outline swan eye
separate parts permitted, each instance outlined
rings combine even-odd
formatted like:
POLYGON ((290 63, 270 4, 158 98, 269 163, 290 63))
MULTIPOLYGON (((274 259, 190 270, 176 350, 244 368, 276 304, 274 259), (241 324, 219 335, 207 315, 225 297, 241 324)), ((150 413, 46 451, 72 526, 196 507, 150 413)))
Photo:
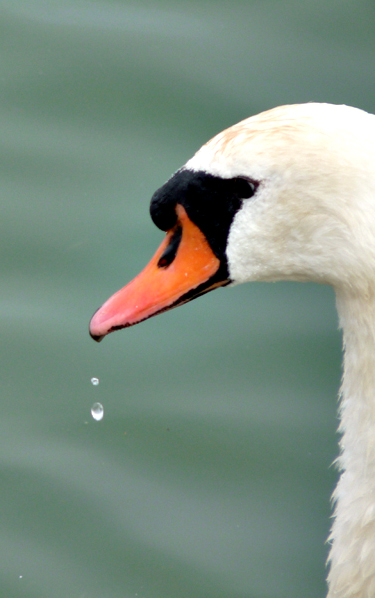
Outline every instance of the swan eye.
POLYGON ((235 192, 236 196, 240 199, 246 199, 251 197, 255 194, 258 184, 255 182, 245 178, 239 177, 234 179, 235 183, 235 192))

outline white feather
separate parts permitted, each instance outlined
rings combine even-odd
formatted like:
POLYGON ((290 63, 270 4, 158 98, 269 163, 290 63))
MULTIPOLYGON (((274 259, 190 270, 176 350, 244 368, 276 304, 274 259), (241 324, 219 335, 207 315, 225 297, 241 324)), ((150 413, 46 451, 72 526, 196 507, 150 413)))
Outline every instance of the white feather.
POLYGON ((315 281, 332 285, 336 291, 337 307, 344 340, 344 368, 340 407, 341 452, 338 461, 342 474, 334 494, 335 511, 330 540, 329 598, 374 598, 375 594, 375 116, 354 108, 320 103, 280 107, 250 118, 222 132, 202 147, 185 167, 224 177, 246 176, 260 183, 255 196, 246 200, 234 219, 229 234, 227 252, 230 276, 235 283, 258 280, 288 280, 315 281))

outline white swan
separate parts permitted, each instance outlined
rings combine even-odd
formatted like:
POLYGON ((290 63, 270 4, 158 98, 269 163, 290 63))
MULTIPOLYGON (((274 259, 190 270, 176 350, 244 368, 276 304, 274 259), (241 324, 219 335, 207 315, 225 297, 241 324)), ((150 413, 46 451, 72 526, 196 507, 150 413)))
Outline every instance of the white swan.
POLYGON ((375 594, 375 116, 354 108, 321 104, 307 104, 280 107, 250 118, 222 132, 201 148, 153 197, 150 210, 154 222, 167 233, 165 240, 145 270, 131 283, 108 300, 93 317, 89 329, 96 341, 113 330, 131 325, 223 284, 281 280, 314 281, 332 285, 335 290, 340 324, 343 330, 344 348, 344 367, 340 407, 341 453, 338 462, 342 475, 334 493, 335 513, 330 539, 332 544, 329 557, 328 598, 374 598, 375 594))

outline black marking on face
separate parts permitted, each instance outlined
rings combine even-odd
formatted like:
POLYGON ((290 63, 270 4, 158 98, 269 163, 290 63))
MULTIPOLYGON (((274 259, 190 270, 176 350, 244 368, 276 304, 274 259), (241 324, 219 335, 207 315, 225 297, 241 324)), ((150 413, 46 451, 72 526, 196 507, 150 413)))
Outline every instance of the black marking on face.
POLYGON ((182 227, 177 225, 171 237, 171 239, 168 245, 164 251, 158 262, 158 268, 165 268, 171 264, 176 256, 178 248, 180 244, 182 236, 182 227))
POLYGON ((189 217, 199 228, 205 236, 212 250, 220 261, 228 278, 227 258, 225 253, 230 226, 236 213, 242 205, 242 200, 253 196, 258 186, 257 182, 240 177, 230 178, 223 178, 209 174, 203 171, 196 172, 183 169, 176 173, 158 190, 154 194, 151 201, 150 212, 154 223, 162 230, 171 230, 177 223, 176 204, 181 204, 185 209, 189 217))

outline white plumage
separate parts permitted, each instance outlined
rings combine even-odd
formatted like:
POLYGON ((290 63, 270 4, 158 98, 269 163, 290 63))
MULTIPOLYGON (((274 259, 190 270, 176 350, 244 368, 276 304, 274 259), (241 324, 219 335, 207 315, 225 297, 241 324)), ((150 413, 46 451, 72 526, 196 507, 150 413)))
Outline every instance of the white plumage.
POLYGON ((237 212, 230 230, 227 248, 230 276, 235 282, 288 280, 315 281, 332 285, 335 291, 340 324, 343 330, 344 352, 343 380, 340 395, 340 412, 341 452, 337 462, 342 473, 334 494, 335 512, 330 538, 329 598, 374 598, 375 594, 375 116, 354 108, 321 104, 306 104, 277 108, 248 119, 219 134, 199 150, 186 166, 194 170, 203 170, 222 177, 245 176, 261 182, 256 195, 237 212))

